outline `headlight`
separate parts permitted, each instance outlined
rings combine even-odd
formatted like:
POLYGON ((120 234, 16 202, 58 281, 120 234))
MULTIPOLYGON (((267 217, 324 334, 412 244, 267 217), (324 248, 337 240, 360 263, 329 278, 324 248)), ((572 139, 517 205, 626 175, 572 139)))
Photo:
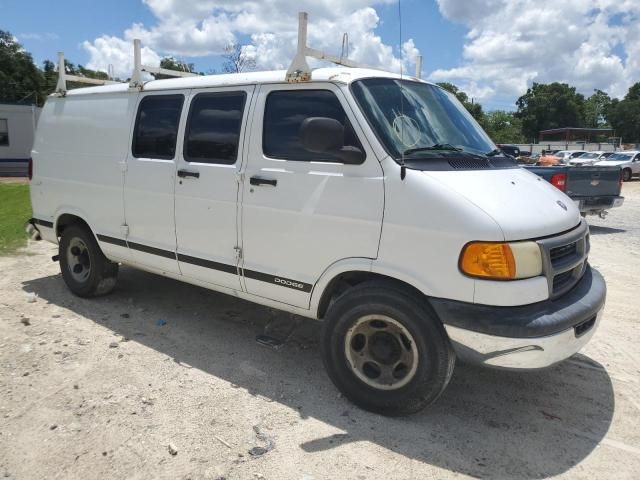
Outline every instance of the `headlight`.
POLYGON ((459 267, 464 274, 474 277, 498 280, 510 280, 534 277, 542 274, 542 259, 539 246, 534 242, 523 242, 499 243, 493 242, 472 242, 466 245, 460 255, 459 267))

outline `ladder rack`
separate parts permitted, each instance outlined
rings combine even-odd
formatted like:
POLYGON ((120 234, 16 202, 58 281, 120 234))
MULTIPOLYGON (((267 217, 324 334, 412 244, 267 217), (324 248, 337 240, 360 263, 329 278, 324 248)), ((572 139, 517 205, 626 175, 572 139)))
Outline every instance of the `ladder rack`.
MULTIPOLYGON (((286 73, 286 81, 293 83, 310 81, 312 72, 307 62, 308 57, 317 59, 352 68, 366 68, 380 70, 384 69, 365 65, 346 58, 345 52, 348 55, 348 35, 344 34, 343 38, 342 53, 340 57, 307 46, 308 12, 300 12, 298 16, 298 29, 297 52, 286 73)), ((159 67, 155 67, 142 64, 141 55, 141 39, 133 39, 134 67, 129 83, 129 90, 141 91, 144 87, 143 72, 154 74, 159 74, 171 77, 188 77, 199 76, 195 73, 171 70, 159 67)), ((58 52, 58 81, 55 93, 60 96, 65 96, 67 92, 66 82, 70 81, 98 85, 122 83, 110 80, 96 79, 66 74, 63 52, 58 52)), ((415 78, 421 78, 422 58, 420 54, 416 59, 416 67, 415 78)))
POLYGON ((95 79, 92 78, 74 75, 70 75, 66 73, 64 54, 63 52, 58 52, 58 80, 55 93, 61 96, 65 96, 67 91, 66 81, 70 81, 95 85, 103 85, 119 83, 111 80, 95 79))
MULTIPOLYGON (((128 85, 130 89, 139 91, 143 90, 144 84, 142 73, 160 74, 172 77, 188 77, 197 76, 197 73, 177 71, 145 65, 141 63, 141 41, 135 38, 133 42, 134 50, 134 70, 128 85)), ((96 85, 104 85, 126 83, 111 80, 97 79, 74 75, 66 74, 64 52, 58 52, 58 79, 55 94, 59 96, 65 96, 68 90, 66 82, 68 81, 96 85)))
MULTIPOLYGON (((295 56, 286 73, 286 80, 291 83, 306 82, 311 80, 312 71, 307 62, 307 57, 328 61, 335 64, 353 68, 365 68, 385 71, 385 68, 374 67, 356 62, 343 56, 346 49, 348 49, 348 45, 345 45, 345 41, 348 43, 348 37, 346 33, 343 37, 343 54, 339 57, 335 56, 314 48, 307 46, 307 37, 308 15, 307 11, 298 13, 298 28, 297 51, 295 56)), ((422 62, 422 57, 421 55, 416 58, 416 78, 421 78, 422 62)))
POLYGON ((142 72, 145 72, 153 74, 160 74, 173 77, 189 77, 198 76, 198 74, 190 72, 184 72, 143 65, 141 61, 141 41, 138 39, 134 39, 133 43, 134 47, 134 70, 129 83, 130 89, 142 90, 144 85, 142 77, 142 72))

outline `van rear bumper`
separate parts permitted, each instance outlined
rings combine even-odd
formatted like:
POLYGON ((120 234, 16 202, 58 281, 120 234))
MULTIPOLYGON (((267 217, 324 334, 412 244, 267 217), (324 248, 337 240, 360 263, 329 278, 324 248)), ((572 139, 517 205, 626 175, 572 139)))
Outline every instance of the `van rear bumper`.
POLYGON ((561 297, 529 305, 513 307, 500 307, 465 303, 442 299, 431 299, 431 304, 443 323, 458 357, 464 361, 494 367, 512 369, 533 369, 547 367, 565 359, 578 352, 592 337, 599 323, 606 298, 606 287, 603 277, 595 270, 588 267, 583 277, 574 288, 561 297))

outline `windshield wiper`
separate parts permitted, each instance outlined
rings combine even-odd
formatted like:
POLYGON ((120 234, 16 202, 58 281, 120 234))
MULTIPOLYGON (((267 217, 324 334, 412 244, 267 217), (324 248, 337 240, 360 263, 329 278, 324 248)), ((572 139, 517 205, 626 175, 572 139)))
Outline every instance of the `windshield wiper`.
POLYGON ((450 144, 434 144, 434 145, 426 147, 411 148, 403 152, 403 155, 408 155, 419 152, 424 151, 462 151, 462 149, 454 146, 450 144))
POLYGON ((483 155, 490 157, 500 155, 504 155, 503 151, 499 149, 495 149, 483 155))

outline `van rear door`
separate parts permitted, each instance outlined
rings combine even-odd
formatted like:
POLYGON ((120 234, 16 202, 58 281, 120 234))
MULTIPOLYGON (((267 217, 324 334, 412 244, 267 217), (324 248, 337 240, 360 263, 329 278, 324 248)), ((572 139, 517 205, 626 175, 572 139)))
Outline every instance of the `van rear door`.
POLYGON ((127 161, 124 192, 125 204, 125 218, 128 229, 127 243, 130 250, 130 260, 161 272, 180 273, 176 257, 176 239, 174 209, 174 189, 176 170, 176 152, 179 144, 178 131, 186 96, 189 91, 172 91, 170 92, 146 92, 140 95, 134 126, 132 142, 127 161))
POLYGON ((178 157, 175 191, 176 229, 179 265, 183 275, 207 282, 237 290, 241 289, 237 268, 238 256, 237 208, 239 183, 239 170, 242 162, 246 119, 254 86, 235 87, 197 90, 192 91, 184 135, 183 147, 178 157))

